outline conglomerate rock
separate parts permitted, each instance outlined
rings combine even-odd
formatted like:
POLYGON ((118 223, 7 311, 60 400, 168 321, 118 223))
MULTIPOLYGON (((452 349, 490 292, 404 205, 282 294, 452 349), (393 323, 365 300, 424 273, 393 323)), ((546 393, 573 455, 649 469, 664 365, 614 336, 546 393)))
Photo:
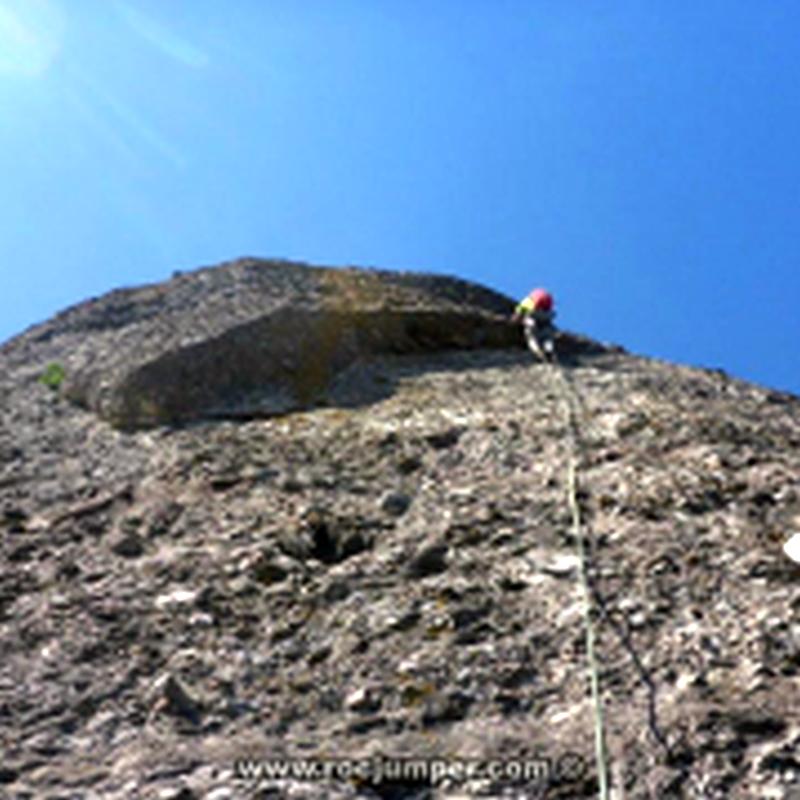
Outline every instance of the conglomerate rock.
MULTIPOLYGON (((119 428, 128 430, 206 418, 249 418, 311 407, 324 401, 331 382, 343 369, 373 355, 430 352, 446 349, 493 348, 519 345, 519 332, 507 322, 513 301, 484 287, 451 277, 409 272, 313 267, 292 262, 243 259, 218 267, 181 274, 164 283, 117 291, 74 307, 27 333, 16 342, 18 354, 30 344, 40 356, 43 342, 62 355, 67 378, 62 389, 66 397, 93 410, 119 428)), ((564 354, 591 349, 593 343, 566 335, 559 343, 564 354)))
POLYGON ((16 345, 50 343, 62 354, 67 377, 63 387, 66 397, 95 411, 121 429, 133 429, 210 417, 250 417, 307 407, 321 400, 332 378, 344 368, 365 357, 383 353, 431 352, 443 349, 509 347, 519 342, 519 332, 507 323, 512 301, 495 292, 453 277, 407 272, 313 267, 291 262, 244 259, 221 266, 179 275, 164 283, 116 291, 72 308, 29 332, 16 345))
MULTIPOLYGON (((438 352, 377 349, 326 378, 326 405, 256 419, 198 419, 191 425, 121 431, 37 380, 49 362, 87 370, 93 358, 112 374, 146 338, 138 326, 193 313, 197 296, 187 277, 78 307, 4 345, 0 354, 0 796, 12 798, 318 798, 595 797, 596 783, 578 558, 565 491, 572 439, 563 380, 551 367, 535 363, 521 347, 439 347, 438 352), (367 772, 381 765, 384 781, 367 772), (438 769, 432 782, 421 770, 438 769)), ((613 792, 627 798, 791 798, 800 790, 800 586, 800 568, 783 555, 782 544, 800 525, 800 400, 709 371, 676 366, 570 338, 572 358, 564 373, 577 396, 579 502, 587 527, 600 675, 613 792)), ((207 269, 198 275, 214 288, 230 279, 207 269)), ((229 303, 246 302, 235 292, 218 299, 217 314, 229 303)), ((303 281, 308 272, 279 269, 286 280, 303 281)))

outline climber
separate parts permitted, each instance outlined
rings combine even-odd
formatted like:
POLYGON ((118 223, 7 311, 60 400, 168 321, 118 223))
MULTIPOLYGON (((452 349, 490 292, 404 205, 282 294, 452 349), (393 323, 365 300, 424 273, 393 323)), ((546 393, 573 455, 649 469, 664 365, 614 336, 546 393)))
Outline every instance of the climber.
POLYGON ((553 360, 555 353, 554 343, 555 329, 553 322, 555 315, 553 298, 545 289, 536 288, 516 306, 512 319, 515 323, 522 322, 528 346, 537 358, 548 362, 553 360))

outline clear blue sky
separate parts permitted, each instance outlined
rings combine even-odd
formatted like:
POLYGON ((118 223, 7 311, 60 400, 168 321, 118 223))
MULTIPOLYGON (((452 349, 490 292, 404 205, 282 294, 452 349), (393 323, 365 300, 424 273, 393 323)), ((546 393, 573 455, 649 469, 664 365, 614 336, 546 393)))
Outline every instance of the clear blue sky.
POLYGON ((519 297, 540 283, 556 293, 562 325, 637 352, 684 363, 723 368, 735 375, 800 394, 800 2, 793 0, 159 0, 0 0, 0 340, 90 295, 245 255, 454 273, 519 297))

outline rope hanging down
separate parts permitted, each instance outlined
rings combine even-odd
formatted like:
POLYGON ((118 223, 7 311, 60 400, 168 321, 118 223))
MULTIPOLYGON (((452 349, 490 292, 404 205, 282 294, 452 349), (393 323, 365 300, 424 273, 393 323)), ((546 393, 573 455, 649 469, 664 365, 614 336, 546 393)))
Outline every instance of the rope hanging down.
POLYGON ((595 751, 598 781, 598 800, 608 800, 608 766, 603 709, 600 694, 599 668, 596 656, 594 623, 592 617, 593 604, 588 571, 588 556, 584 529, 578 497, 577 465, 579 452, 578 419, 574 404, 578 402, 554 353, 550 366, 551 374, 557 375, 560 380, 554 383, 563 400, 568 434, 569 450, 567 480, 567 496, 578 557, 583 601, 587 658, 593 708, 595 751))

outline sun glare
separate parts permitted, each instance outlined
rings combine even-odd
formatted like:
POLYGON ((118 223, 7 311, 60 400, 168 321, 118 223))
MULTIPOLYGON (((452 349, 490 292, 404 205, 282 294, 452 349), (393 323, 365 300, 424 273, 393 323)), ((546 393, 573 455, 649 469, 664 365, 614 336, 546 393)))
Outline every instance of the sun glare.
POLYGON ((52 0, 0 0, 0 76, 7 75, 36 77, 45 73, 59 54, 63 40, 64 26, 64 16, 59 6, 52 0))

